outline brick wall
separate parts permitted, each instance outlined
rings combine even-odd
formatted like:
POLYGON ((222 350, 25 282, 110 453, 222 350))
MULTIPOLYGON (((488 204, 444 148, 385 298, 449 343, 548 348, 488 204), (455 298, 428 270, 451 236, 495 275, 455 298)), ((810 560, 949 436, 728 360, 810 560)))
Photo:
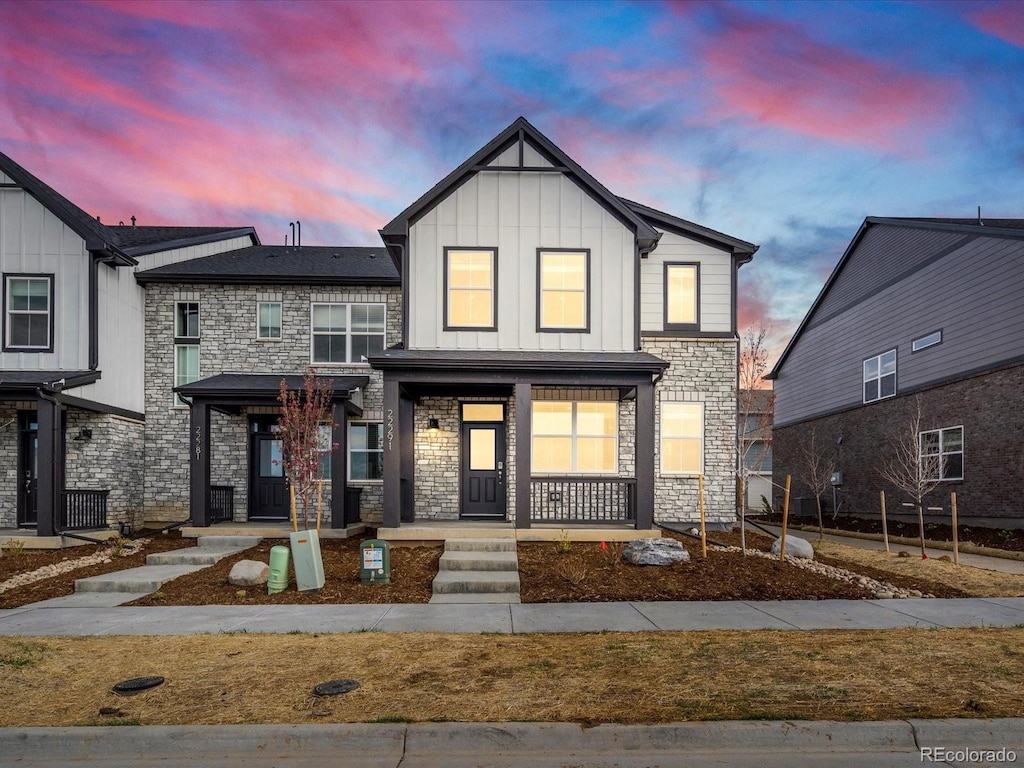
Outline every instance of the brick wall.
MULTIPOLYGON (((814 429, 816 444, 823 444, 843 474, 844 483, 839 492, 841 512, 878 514, 880 505, 878 492, 885 489, 888 513, 904 511, 900 503, 911 499, 883 481, 878 469, 891 450, 888 436, 909 420, 919 397, 923 430, 964 426, 964 481, 943 483, 925 499, 927 505, 942 506, 948 516, 951 490, 956 492, 960 518, 1024 518, 1024 450, 1024 366, 1020 365, 926 390, 916 395, 899 396, 839 413, 774 430, 774 483, 783 484, 787 473, 793 476, 792 498, 812 495, 804 479, 805 463, 800 453, 814 429), (840 434, 843 438, 841 445, 836 445, 840 434)), ((782 492, 776 489, 774 504, 781 508, 782 492)))
MULTIPOLYGON (((153 284, 146 288, 146 471, 144 502, 147 520, 183 520, 189 516, 188 408, 174 407, 172 390, 174 366, 174 308, 177 301, 200 302, 200 376, 204 378, 224 372, 302 374, 310 364, 310 306, 312 302, 386 303, 386 346, 401 339, 401 299, 398 287, 332 289, 321 286, 226 286, 153 284), (282 301, 282 339, 272 341, 256 340, 256 306, 259 301, 282 301)), ((245 520, 248 506, 248 413, 238 416, 213 415, 211 425, 211 483, 235 486, 236 519, 245 520)), ((370 376, 370 383, 363 395, 364 420, 382 420, 382 375, 365 365, 333 366, 317 365, 318 372, 370 376)), ((360 505, 367 519, 379 518, 381 507, 380 483, 365 485, 360 505)), ((325 489, 324 505, 329 508, 330 493, 325 489)))
POLYGON ((736 513, 736 426, 737 342, 733 340, 681 340, 659 337, 643 336, 642 349, 670 363, 670 367, 655 389, 655 521, 660 522, 693 522, 699 520, 699 490, 697 476, 663 476, 660 466, 660 435, 661 403, 672 401, 704 403, 704 501, 707 522, 732 524, 736 513))

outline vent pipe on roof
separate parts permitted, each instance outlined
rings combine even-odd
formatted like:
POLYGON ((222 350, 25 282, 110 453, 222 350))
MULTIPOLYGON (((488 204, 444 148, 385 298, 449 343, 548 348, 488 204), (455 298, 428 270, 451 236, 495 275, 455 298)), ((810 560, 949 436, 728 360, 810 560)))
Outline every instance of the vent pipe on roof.
POLYGON ((977 210, 977 224, 980 226, 984 226, 981 215, 981 207, 982 206, 978 205, 977 210))
POLYGON ((130 218, 130 219, 132 223, 132 227, 135 228, 136 224, 136 218, 133 214, 130 218))
POLYGON ((297 232, 297 247, 301 249, 301 221, 296 220, 297 232))
POLYGON ((293 222, 289 222, 289 225, 291 229, 291 237, 293 248, 295 244, 295 223, 293 222))

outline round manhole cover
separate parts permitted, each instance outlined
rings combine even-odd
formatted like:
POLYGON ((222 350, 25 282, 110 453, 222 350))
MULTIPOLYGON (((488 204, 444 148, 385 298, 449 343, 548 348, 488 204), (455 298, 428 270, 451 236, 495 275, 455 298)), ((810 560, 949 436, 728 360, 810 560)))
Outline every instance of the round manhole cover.
POLYGON ((165 678, 158 676, 148 676, 129 679, 116 683, 113 687, 113 691, 119 693, 135 693, 155 687, 163 683, 165 678))
POLYGON ((338 680, 333 680, 318 684, 314 689, 314 694, 318 696, 331 696, 343 694, 353 691, 360 687, 360 683, 356 680, 352 679, 340 679, 338 680))

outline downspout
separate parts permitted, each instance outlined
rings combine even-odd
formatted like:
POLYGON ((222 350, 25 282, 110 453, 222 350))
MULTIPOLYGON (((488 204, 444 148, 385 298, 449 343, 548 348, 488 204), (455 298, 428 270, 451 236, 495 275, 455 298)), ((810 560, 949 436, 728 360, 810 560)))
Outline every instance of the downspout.
POLYGON ((98 269, 101 258, 93 254, 90 264, 88 287, 89 294, 88 299, 88 367, 90 371, 98 370, 99 362, 98 338, 99 334, 98 325, 98 269))

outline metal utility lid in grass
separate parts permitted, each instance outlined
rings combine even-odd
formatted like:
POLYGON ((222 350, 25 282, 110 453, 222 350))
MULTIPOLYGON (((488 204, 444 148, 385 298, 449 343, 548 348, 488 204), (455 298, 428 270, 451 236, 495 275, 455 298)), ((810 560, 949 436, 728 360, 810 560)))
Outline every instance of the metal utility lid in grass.
POLYGON ((318 696, 332 696, 344 694, 353 691, 360 687, 359 681, 352 679, 337 679, 318 684, 314 689, 314 694, 318 696))

